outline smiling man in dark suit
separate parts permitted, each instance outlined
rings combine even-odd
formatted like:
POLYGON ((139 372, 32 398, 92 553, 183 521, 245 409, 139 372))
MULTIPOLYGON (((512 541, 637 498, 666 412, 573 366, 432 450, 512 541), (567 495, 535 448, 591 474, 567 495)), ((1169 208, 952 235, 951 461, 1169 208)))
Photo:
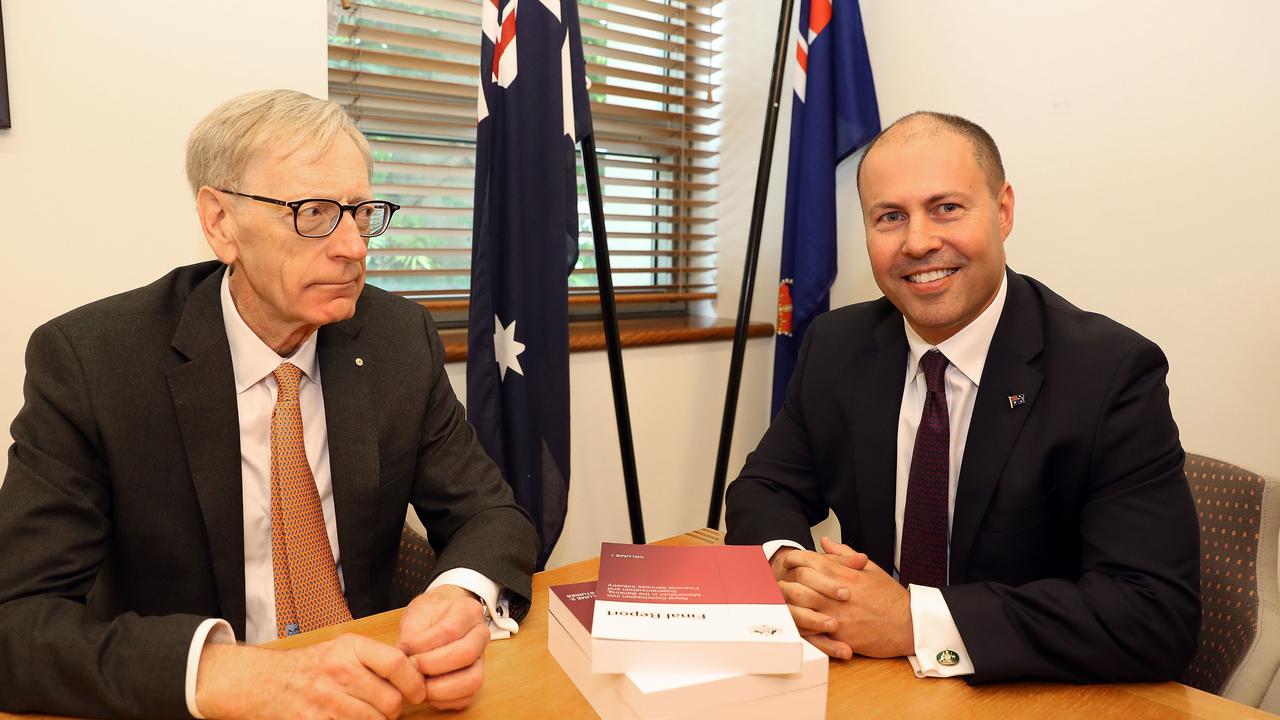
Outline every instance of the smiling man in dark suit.
MULTIPOLYGON (((484 679, 483 652, 492 632, 511 632, 527 608, 537 541, 532 524, 477 441, 444 373, 442 344, 424 308, 364 284, 368 238, 383 233, 396 206, 371 197, 369 144, 339 106, 295 92, 265 91, 234 98, 198 124, 188 143, 187 171, 204 235, 218 260, 177 269, 150 285, 79 308, 36 329, 28 348, 24 406, 12 426, 13 441, 0 505, 0 709, 105 717, 397 717, 406 702, 456 709, 469 703, 484 679), (407 606, 397 647, 350 635, 301 650, 272 651, 233 642, 258 643, 390 609, 390 587, 406 510, 413 506, 439 556, 431 586, 407 606)), ((121 216, 146 221, 145 201, 122 200, 121 216)))
POLYGON ((918 676, 965 676, 974 682, 1034 677, 1082 682, 1177 679, 1194 655, 1200 620, 1197 516, 1183 470, 1183 453, 1168 402, 1166 358, 1155 344, 1105 317, 1078 309, 1040 283, 1005 268, 1004 242, 1013 227, 1014 196, 993 140, 981 127, 956 116, 917 112, 890 126, 869 145, 857 174, 870 263, 884 299, 834 310, 816 320, 806 335, 785 405, 727 492, 728 542, 764 545, 797 623, 814 644, 833 656, 909 657, 918 676), (832 510, 840 520, 844 544, 823 539, 825 553, 814 553, 809 530, 832 510))

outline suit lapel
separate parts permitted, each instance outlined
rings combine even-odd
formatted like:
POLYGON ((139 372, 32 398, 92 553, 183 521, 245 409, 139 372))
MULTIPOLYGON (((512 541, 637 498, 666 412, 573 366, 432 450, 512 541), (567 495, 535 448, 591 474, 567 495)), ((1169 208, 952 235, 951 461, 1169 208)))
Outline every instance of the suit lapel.
POLYGON ((907 346, 901 313, 889 312, 874 330, 874 345, 870 344, 855 356, 850 376, 858 381, 845 384, 854 394, 851 400, 855 477, 865 548, 856 548, 865 552, 886 571, 892 571, 895 536, 894 506, 896 487, 896 441, 906 368, 907 346))
POLYGON ((219 293, 223 270, 206 277, 189 295, 171 345, 189 360, 169 370, 167 377, 195 490, 204 520, 222 616, 231 623, 238 637, 245 637, 245 590, 241 462, 238 412, 230 351, 222 319, 219 293))
POLYGON ((373 612, 373 603, 370 594, 372 583, 373 550, 368 541, 377 520, 379 477, 379 453, 376 421, 370 401, 370 375, 374 359, 364 354, 357 339, 361 326, 358 317, 320 329, 317 344, 327 427, 329 454, 338 537, 347 601, 354 616, 359 617, 373 612))
POLYGON ((1043 324, 1040 316, 1041 304, 1028 283, 1012 271, 1007 271, 1008 289, 1006 303, 989 349, 973 411, 959 476, 950 542, 950 582, 954 584, 965 582, 969 556, 978 530, 1012 449, 1027 418, 1034 408, 1036 398, 1043 381, 1043 373, 1029 364, 1043 349, 1043 324), (1012 395, 1025 395, 1025 402, 1016 406, 1009 400, 1012 395))

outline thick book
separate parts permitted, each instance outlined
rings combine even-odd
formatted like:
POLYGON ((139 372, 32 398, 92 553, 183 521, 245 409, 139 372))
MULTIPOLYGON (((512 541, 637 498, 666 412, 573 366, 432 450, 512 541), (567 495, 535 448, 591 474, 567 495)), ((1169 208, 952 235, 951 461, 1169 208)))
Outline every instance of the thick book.
POLYGON ((803 644, 803 660, 799 673, 756 675, 741 673, 642 673, 608 674, 591 672, 591 636, 596 582, 551 586, 549 594, 548 649, 600 717, 606 720, 704 720, 711 717, 732 717, 736 720, 776 720, 779 716, 792 720, 822 719, 825 714, 828 666, 828 658, 807 642, 803 644))
POLYGON ((759 546, 664 546, 603 543, 591 631, 592 671, 603 673, 640 672, 725 672, 763 674, 799 672, 804 644, 759 546))

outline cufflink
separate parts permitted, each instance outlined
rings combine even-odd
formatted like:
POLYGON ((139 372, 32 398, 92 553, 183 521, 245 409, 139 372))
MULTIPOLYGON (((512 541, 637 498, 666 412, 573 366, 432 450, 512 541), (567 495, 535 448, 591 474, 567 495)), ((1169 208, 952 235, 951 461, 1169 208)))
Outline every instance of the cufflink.
POLYGON ((936 658, 937 661, 940 665, 949 667, 957 665, 959 662, 959 655, 951 649, 946 649, 937 653, 936 658))

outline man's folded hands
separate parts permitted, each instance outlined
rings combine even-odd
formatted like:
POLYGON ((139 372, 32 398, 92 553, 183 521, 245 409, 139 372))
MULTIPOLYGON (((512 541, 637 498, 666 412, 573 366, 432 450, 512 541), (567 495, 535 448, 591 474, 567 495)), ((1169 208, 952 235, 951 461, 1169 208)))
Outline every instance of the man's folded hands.
POLYGON ((769 561, 781 591, 801 634, 815 646, 831 657, 849 659, 854 653, 875 657, 900 657, 914 654, 914 644, 909 592, 865 555, 846 545, 822 538, 823 554, 789 547, 780 548, 769 561))
POLYGON ((263 718, 324 717, 378 720, 399 718, 405 705, 427 703, 439 709, 460 709, 471 703, 484 681, 483 655, 490 637, 481 602, 470 591, 444 584, 414 599, 402 616, 400 640, 394 647, 363 636, 347 634, 313 646, 287 650, 210 643, 202 651, 195 704, 207 718, 263 718))

